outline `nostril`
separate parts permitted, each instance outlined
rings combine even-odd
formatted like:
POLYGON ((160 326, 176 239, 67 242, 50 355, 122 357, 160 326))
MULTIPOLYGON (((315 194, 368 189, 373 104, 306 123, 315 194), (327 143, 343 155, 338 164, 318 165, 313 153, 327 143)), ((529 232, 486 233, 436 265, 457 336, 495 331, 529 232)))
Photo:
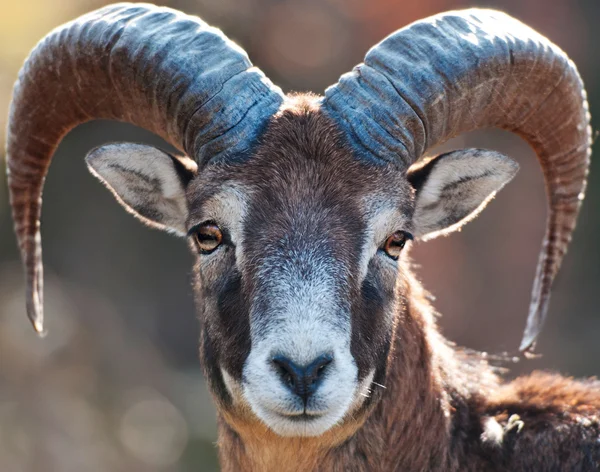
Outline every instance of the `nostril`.
POLYGON ((307 366, 306 371, 306 380, 308 385, 312 385, 318 382, 325 374, 333 360, 332 356, 328 354, 325 354, 320 356, 307 366))
POLYGON ((284 356, 278 355, 272 358, 272 362, 276 369, 280 377, 285 384, 295 391, 302 382, 303 373, 303 369, 300 368, 289 359, 284 356))

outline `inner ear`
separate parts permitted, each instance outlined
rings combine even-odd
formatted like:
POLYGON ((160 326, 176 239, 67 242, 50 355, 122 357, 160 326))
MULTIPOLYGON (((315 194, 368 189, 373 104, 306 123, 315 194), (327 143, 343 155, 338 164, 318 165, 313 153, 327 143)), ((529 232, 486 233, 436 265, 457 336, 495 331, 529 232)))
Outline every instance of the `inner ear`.
POLYGON ((127 143, 116 143, 103 146, 92 150, 86 158, 89 170, 106 186, 125 209, 147 225, 185 236, 187 213, 186 188, 197 173, 197 164, 188 157, 175 156, 151 146, 127 143))
POLYGON ((407 179, 416 191, 413 223, 416 238, 428 239, 457 230, 464 224, 474 218, 485 207, 498 191, 514 177, 518 170, 518 164, 507 156, 494 151, 479 149, 465 149, 442 154, 411 167, 407 173, 407 179))

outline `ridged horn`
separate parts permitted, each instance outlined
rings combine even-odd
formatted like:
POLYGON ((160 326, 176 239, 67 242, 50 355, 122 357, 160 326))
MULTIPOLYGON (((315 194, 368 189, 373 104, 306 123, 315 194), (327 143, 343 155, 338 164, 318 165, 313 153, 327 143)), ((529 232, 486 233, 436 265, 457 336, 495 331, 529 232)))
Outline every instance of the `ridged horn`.
POLYGON ((240 157, 247 153, 255 138, 282 101, 282 93, 257 69, 253 68, 245 52, 215 29, 196 17, 147 4, 123 4, 109 6, 83 16, 56 29, 39 42, 25 62, 14 88, 8 124, 7 155, 10 198, 17 237, 26 272, 28 316, 37 332, 43 331, 43 274, 40 231, 40 216, 43 184, 53 153, 64 135, 78 124, 98 118, 126 121, 154 132, 197 161, 200 168, 210 161, 240 157))
POLYGON ((520 347, 522 352, 532 350, 545 320, 552 284, 571 238, 585 190, 591 151, 591 133, 586 95, 581 79, 574 64, 560 48, 519 21, 503 13, 491 10, 470 9, 435 16, 412 24, 390 35, 367 53, 365 61, 326 90, 324 106, 346 132, 358 153, 364 157, 395 162, 404 170, 432 147, 464 132, 486 127, 497 127, 514 132, 526 140, 535 150, 543 171, 548 199, 548 213, 546 231, 536 273, 527 323, 520 347))

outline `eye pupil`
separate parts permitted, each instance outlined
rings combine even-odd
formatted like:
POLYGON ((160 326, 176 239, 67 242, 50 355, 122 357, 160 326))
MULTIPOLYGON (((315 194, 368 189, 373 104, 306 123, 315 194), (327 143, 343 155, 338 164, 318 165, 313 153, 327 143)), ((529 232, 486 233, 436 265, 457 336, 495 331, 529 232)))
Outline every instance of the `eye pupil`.
POLYGON ((200 225, 194 234, 195 241, 200 251, 205 254, 211 253, 219 247, 222 242, 223 237, 221 231, 217 225, 213 223, 206 223, 201 225, 200 225))
POLYGON ((383 248, 387 255, 393 259, 397 260, 408 239, 412 239, 412 236, 408 233, 404 231, 398 231, 393 234, 389 236, 385 243, 383 248))

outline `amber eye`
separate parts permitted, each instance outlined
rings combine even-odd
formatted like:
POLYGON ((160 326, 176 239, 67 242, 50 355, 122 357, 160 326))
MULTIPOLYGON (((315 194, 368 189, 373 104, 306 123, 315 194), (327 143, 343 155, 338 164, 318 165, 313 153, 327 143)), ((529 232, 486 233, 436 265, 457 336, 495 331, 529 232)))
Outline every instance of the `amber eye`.
POLYGON ((223 238, 222 232, 216 224, 212 223, 205 223, 200 225, 194 230, 193 235, 194 240, 202 254, 209 254, 218 248, 222 242, 223 238))
POLYGON ((388 256, 395 260, 397 260, 401 252, 405 245, 407 240, 411 240, 414 238, 411 234, 404 231, 398 231, 389 236, 384 244, 383 249, 388 256))

